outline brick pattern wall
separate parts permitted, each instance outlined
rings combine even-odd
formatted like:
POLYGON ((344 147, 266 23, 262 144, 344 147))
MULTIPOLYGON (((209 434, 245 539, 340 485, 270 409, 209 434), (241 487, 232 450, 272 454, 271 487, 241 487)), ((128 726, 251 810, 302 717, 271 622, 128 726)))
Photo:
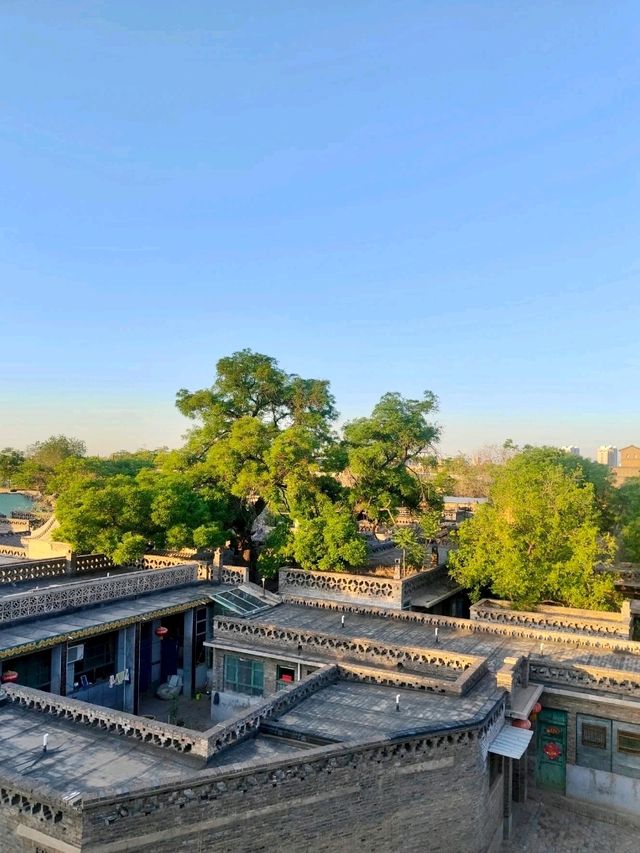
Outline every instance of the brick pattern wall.
POLYGON ((487 765, 478 749, 482 725, 445 733, 377 742, 355 748, 343 745, 306 749, 300 757, 274 762, 267 768, 250 765, 213 772, 205 778, 106 801, 84 802, 85 845, 92 853, 205 851, 209 853, 234 853, 296 851, 310 853, 368 851, 425 851, 455 851, 459 853, 485 853, 502 822, 502 796, 489 791, 487 765))

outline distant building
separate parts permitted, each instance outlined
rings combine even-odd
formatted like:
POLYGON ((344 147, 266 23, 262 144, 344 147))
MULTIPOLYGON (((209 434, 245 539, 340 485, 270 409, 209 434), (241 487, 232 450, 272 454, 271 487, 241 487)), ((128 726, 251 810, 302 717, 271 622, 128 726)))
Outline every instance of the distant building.
POLYGON ((561 448, 563 451, 569 454, 573 455, 580 456, 580 448, 576 446, 571 445, 569 446, 565 446, 561 448))
POLYGON ((618 463, 618 452, 616 446, 606 445, 598 447, 596 459, 598 463, 606 465, 611 468, 615 468, 618 463))
POLYGON ((615 476, 615 485, 620 486, 628 479, 640 477, 640 447, 633 445, 620 449, 620 466, 612 468, 615 476))

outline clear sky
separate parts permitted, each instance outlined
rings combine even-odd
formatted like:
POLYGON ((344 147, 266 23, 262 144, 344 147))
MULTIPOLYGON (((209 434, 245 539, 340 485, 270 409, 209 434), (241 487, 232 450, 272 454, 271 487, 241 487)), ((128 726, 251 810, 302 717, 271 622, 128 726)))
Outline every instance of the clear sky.
POLYGON ((291 372, 330 379, 343 418, 366 413, 385 390, 416 396, 426 387, 439 395, 444 452, 466 451, 510 437, 517 442, 575 444, 591 455, 599 443, 640 443, 640 190, 640 5, 630 2, 397 0, 103 0, 4 0, 0 6, 0 445, 19 446, 60 431, 85 439, 91 452, 177 444, 187 423, 173 408, 175 390, 211 384, 216 359, 246 346, 274 356, 291 372))

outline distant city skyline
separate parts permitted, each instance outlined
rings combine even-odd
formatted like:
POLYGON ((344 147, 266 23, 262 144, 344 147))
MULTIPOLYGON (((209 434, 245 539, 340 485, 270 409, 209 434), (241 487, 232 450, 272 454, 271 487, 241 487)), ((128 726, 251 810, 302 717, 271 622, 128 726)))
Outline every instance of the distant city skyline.
POLYGON ((211 385, 217 359, 245 347, 274 356, 286 371, 330 380, 343 419, 366 414, 386 390, 414 397, 429 388, 441 399, 442 453, 468 452, 512 438, 516 443, 576 445, 593 458, 599 445, 640 443, 638 320, 640 316, 640 202, 637 177, 640 101, 639 6, 626 0, 576 9, 573 4, 450 3, 302 4, 248 0, 246 4, 71 3, 42 4, 29 1, 3 8, 3 113, 0 153, 3 172, 0 218, 0 445, 24 446, 58 431, 78 436, 95 452, 177 443, 190 424, 172 408, 176 390, 211 385))

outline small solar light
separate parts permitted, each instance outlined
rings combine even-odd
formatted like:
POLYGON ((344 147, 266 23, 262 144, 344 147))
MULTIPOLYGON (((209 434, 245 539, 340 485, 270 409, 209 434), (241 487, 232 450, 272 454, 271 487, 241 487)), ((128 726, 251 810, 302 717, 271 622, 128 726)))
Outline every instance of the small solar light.
POLYGON ((43 742, 42 749, 43 753, 47 753, 48 736, 50 736, 46 733, 44 734, 43 735, 43 742))
POLYGON ((341 627, 344 628, 345 622, 345 617, 343 614, 341 617, 341 627))
POLYGON ((435 642, 437 645, 438 641, 438 628, 436 625, 435 630, 435 642))
POLYGON ((396 711, 399 712, 400 710, 400 694, 397 694, 396 697, 396 711))

